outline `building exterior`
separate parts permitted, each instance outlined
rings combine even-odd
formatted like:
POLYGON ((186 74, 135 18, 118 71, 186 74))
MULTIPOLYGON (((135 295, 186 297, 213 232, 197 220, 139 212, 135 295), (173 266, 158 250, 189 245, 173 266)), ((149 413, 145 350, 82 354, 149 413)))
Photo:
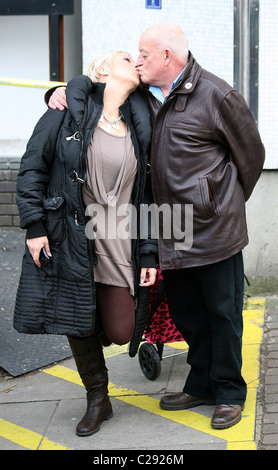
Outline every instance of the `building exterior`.
MULTIPOLYGON (((264 172, 247 206, 250 244, 244 252, 246 273, 253 286, 274 292, 278 287, 278 251, 276 247, 278 231, 278 140, 276 136, 277 120, 278 83, 275 79, 276 63, 278 12, 275 0, 104 0, 80 0, 52 2, 41 0, 32 2, 49 9, 42 14, 3 14, 0 7, 0 39, 1 69, 0 76, 38 80, 57 80, 67 81, 77 74, 86 72, 93 58, 111 50, 129 50, 136 60, 138 38, 145 29, 153 24, 166 21, 172 21, 180 25, 188 36, 190 49, 200 64, 239 89, 246 99, 256 119, 266 150, 266 160, 264 172), (59 57, 59 64, 63 63, 63 76, 53 75, 51 54, 57 50, 49 39, 53 9, 63 17, 63 50, 59 57), (64 13, 72 2, 73 12, 64 13)), ((0 159, 0 227, 18 226, 17 209, 14 200, 17 169, 27 141, 37 120, 45 110, 44 96, 45 90, 41 89, 0 85, 1 112, 0 159)), ((31 2, 8 0, 0 3, 15 6, 31 2)))

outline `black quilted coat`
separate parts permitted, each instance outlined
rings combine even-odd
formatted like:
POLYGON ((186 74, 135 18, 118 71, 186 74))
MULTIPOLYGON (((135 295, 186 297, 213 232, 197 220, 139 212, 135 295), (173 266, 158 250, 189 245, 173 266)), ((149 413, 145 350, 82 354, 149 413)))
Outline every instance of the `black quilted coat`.
MULTIPOLYGON (((94 276, 94 266, 97 262, 93 240, 87 238, 85 232, 87 220, 82 195, 82 183, 85 178, 87 149, 103 108, 103 100, 104 84, 92 84, 88 77, 80 76, 70 82, 67 87, 67 100, 69 109, 63 112, 49 109, 37 123, 22 160, 17 183, 17 202, 19 210, 21 228, 27 229, 27 238, 45 235, 49 238, 52 257, 48 266, 39 268, 34 263, 27 247, 23 258, 22 269, 16 300, 14 319, 14 326, 17 331, 24 333, 45 333, 84 337, 91 333, 94 328, 96 313, 96 306, 94 276)), ((133 201, 139 215, 139 205, 151 202, 151 190, 147 191, 146 178, 149 146, 151 138, 151 127, 148 106, 138 91, 135 91, 120 109, 130 130, 137 160, 137 174, 133 191, 133 201)), ((155 257, 157 245, 155 240, 142 240, 132 239, 132 256, 135 272, 135 292, 139 283, 140 263, 144 257, 144 267, 156 266, 155 257)))

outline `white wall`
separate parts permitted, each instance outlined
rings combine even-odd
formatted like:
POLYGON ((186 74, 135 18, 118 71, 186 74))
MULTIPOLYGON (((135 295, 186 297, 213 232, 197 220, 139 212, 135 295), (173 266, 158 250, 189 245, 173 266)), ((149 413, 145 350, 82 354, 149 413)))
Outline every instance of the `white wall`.
POLYGON ((81 0, 75 0, 74 5, 74 15, 65 15, 64 18, 64 81, 68 81, 78 75, 82 73, 82 29, 81 6, 81 0))
MULTIPOLYGON (((0 16, 0 76, 29 79, 49 80, 49 55, 48 32, 48 16, 0 16)), ((0 101, 1 105, 0 122, 0 139, 27 139, 32 131, 35 124, 46 108, 44 104, 43 98, 45 90, 0 85, 0 101)))
MULTIPOLYGON (((162 21, 174 21, 182 27, 188 36, 190 49, 201 65, 232 83, 233 79, 233 0, 178 0, 162 0, 162 10, 145 9, 145 0, 82 0, 83 51, 83 68, 82 63, 81 41, 82 33, 78 25, 80 14, 80 0, 75 0, 75 17, 65 16, 64 21, 65 40, 64 44, 65 54, 65 80, 68 80, 82 71, 86 73, 88 66, 93 58, 113 49, 122 49, 130 51, 135 59, 138 54, 138 38, 146 27, 162 21)), ((6 16, 0 18, 0 76, 30 79, 49 80, 49 57, 48 16, 6 16)), ((28 139, 37 121, 46 110, 43 97, 46 90, 0 85, 0 97, 1 109, 6 110, 0 114, 0 141, 9 140, 28 139)))
POLYGON ((86 72, 93 58, 115 49, 126 50, 130 52, 135 60, 138 55, 138 40, 142 32, 148 27, 156 23, 167 21, 172 21, 180 25, 188 37, 190 50, 201 65, 220 76, 232 84, 233 80, 233 17, 234 13, 233 0, 162 0, 162 10, 145 8, 145 0, 82 0, 83 49, 83 71, 86 72))
MULTIPOLYGON (((43 80, 49 81, 49 16, 0 16, 0 76, 22 79, 43 80)), ((0 122, 0 154, 7 151, 3 141, 28 140, 37 121, 46 110, 46 106, 44 102, 44 95, 47 89, 39 89, 23 87, 0 85, 0 101, 1 105, 0 122)), ((82 40, 81 17, 81 0, 75 0, 75 14, 64 16, 64 80, 67 81, 82 72, 82 40)))
MULTIPOLYGON (((265 279, 278 277, 278 251, 277 247, 278 229, 278 201, 277 197, 278 191, 278 171, 264 171, 250 199, 247 203, 247 214, 249 238, 249 245, 244 251, 245 268, 247 276, 265 279)), ((276 292, 278 289, 278 283, 276 279, 276 292)))
POLYGON ((265 168, 270 169, 278 169, 278 140, 277 136, 278 118, 278 86, 277 73, 278 27, 278 17, 277 0, 260 0, 260 37, 259 42, 260 46, 259 51, 260 58, 259 65, 259 126, 263 141, 266 148, 266 159, 265 168))

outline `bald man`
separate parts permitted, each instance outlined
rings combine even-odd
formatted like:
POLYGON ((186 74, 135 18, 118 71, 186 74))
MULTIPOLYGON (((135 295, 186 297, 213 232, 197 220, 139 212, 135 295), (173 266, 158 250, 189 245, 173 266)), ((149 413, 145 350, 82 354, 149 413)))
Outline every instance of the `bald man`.
MULTIPOLYGON (((141 78, 142 95, 148 100, 153 119, 153 129, 151 159, 151 172, 154 201, 159 208, 166 204, 171 213, 173 225, 172 238, 163 236, 164 217, 160 217, 159 236, 159 262, 165 283, 170 315, 189 347, 187 359, 190 369, 182 391, 161 398, 160 407, 166 410, 186 410, 202 404, 216 404, 211 422, 212 428, 225 429, 240 422, 246 398, 246 384, 241 374, 242 352, 244 272, 242 251, 248 243, 245 203, 250 197, 263 169, 265 153, 255 121, 245 101, 238 91, 216 76, 201 67, 188 49, 187 37, 179 26, 172 23, 161 23, 145 30, 139 39, 139 55, 136 67, 141 78), (176 215, 180 215, 179 225, 182 230, 175 231, 176 215)), ((63 107, 66 103, 64 93, 62 89, 51 97, 49 105, 53 107, 63 107)))

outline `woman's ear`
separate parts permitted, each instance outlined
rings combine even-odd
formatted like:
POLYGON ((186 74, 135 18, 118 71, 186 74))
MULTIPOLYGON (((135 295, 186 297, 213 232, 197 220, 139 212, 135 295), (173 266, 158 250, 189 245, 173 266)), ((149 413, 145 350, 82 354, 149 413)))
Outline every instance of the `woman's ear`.
POLYGON ((110 72, 109 68, 106 66, 103 65, 99 67, 98 70, 98 74, 101 76, 108 76, 110 72))

